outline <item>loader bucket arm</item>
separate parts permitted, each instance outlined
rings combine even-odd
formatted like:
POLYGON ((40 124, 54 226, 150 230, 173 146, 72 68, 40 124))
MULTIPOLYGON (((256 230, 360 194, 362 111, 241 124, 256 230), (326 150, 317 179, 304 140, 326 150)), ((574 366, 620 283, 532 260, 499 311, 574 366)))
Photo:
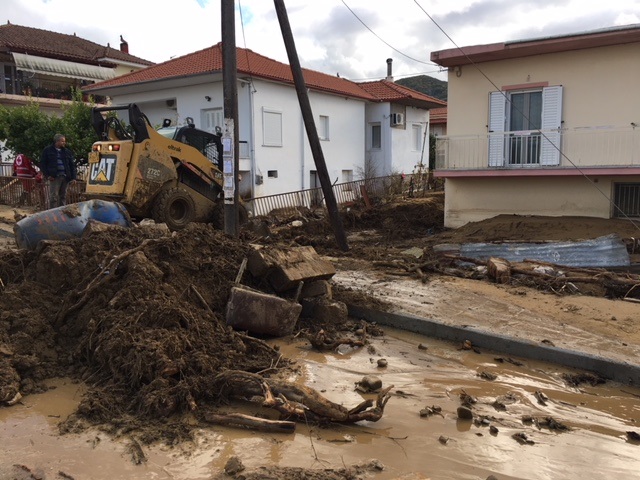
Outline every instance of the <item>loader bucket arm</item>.
POLYGON ((112 135, 119 139, 126 138, 128 135, 117 118, 112 119, 103 117, 102 112, 108 112, 124 110, 128 111, 128 119, 133 131, 133 138, 135 143, 140 143, 149 138, 149 129, 152 128, 148 119, 140 110, 136 104, 130 104, 126 105, 105 107, 94 107, 92 110, 92 126, 102 141, 111 139, 112 135))

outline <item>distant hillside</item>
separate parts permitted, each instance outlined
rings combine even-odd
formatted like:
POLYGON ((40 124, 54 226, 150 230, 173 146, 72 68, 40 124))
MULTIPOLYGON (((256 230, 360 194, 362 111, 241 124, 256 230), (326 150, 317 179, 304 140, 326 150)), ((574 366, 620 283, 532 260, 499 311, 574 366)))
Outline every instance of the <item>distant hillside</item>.
POLYGON ((419 76, 404 78, 396 80, 396 83, 408 87, 425 94, 444 101, 447 101, 447 82, 425 75, 419 75, 419 76))

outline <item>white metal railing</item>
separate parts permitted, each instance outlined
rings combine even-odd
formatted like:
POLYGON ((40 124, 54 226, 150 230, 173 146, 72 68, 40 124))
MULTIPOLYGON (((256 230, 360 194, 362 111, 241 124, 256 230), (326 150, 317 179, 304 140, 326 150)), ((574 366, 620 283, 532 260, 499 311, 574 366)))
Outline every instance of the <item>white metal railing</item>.
POLYGON ((541 146, 545 132, 507 132, 496 134, 436 137, 436 170, 468 170, 516 168, 621 167, 640 166, 640 128, 631 127, 593 127, 560 131, 560 156, 558 165, 541 165, 540 160, 541 146), (502 143, 503 159, 490 165, 489 158, 490 143, 494 146, 496 141, 502 143))

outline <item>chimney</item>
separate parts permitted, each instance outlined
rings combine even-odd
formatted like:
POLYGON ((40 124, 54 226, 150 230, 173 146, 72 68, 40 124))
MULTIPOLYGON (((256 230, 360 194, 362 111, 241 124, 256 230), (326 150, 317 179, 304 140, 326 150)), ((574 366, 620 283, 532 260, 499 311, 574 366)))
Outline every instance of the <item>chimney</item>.
POLYGON ((128 44, 126 40, 125 41, 122 35, 120 35, 120 42, 121 40, 120 47, 120 51, 128 54, 129 52, 128 44))
POLYGON ((385 80, 393 82, 392 69, 392 65, 393 59, 391 58, 389 58, 386 60, 387 64, 387 76, 385 80))

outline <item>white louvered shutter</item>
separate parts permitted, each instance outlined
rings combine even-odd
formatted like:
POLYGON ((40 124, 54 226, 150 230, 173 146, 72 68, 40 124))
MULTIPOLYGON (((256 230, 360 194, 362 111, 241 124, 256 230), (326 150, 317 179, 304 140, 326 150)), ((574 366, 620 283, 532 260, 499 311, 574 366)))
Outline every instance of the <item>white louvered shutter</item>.
POLYGON ((561 131, 562 109, 562 100, 563 86, 543 87, 542 98, 542 108, 541 129, 543 133, 541 142, 540 165, 559 165, 560 161, 561 131))
POLYGON ((504 135, 506 120, 505 110, 506 106, 506 99, 503 92, 490 92, 489 119, 489 150, 488 154, 489 160, 489 166, 504 166, 505 140, 504 135))

